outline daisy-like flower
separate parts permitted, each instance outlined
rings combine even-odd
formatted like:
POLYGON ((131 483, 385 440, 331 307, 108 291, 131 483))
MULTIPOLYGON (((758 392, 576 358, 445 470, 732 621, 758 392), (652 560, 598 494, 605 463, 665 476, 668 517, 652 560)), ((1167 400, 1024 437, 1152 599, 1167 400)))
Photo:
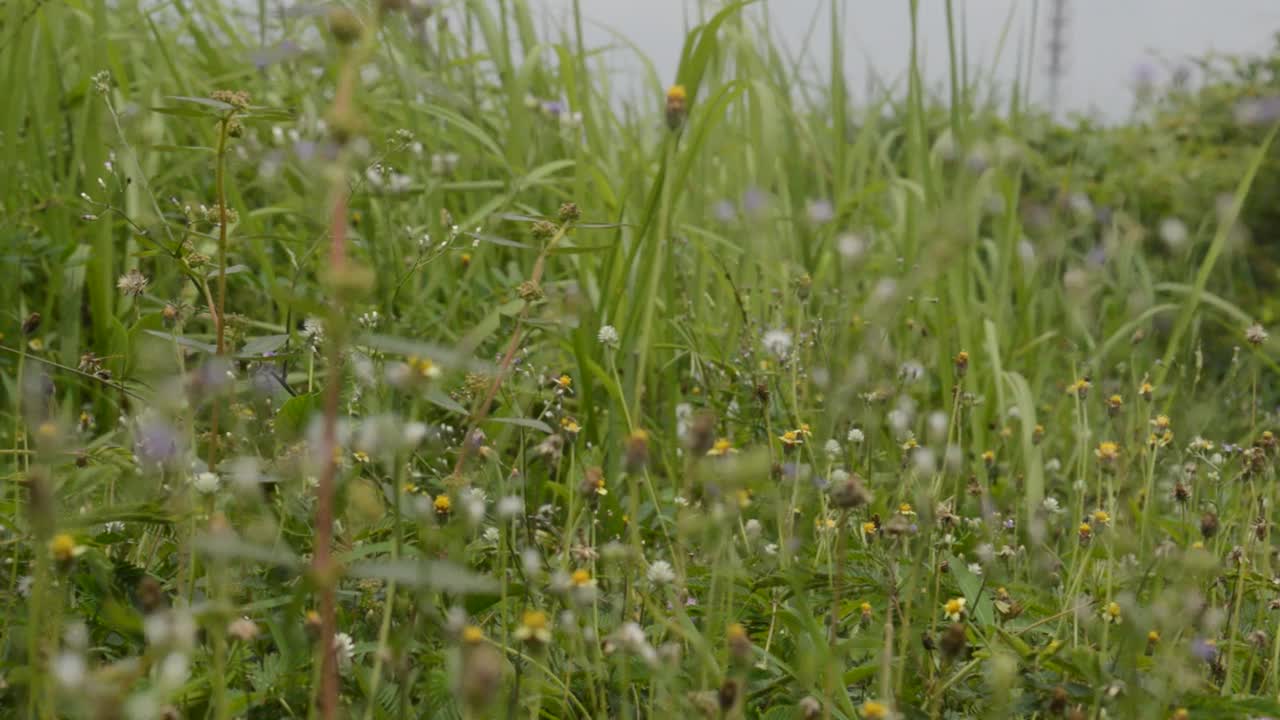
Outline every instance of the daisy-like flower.
POLYGON ((686 89, 683 85, 677 84, 669 88, 666 95, 666 120, 669 128, 673 130, 677 129, 682 125, 688 110, 688 97, 686 89))
POLYGON ((707 451, 706 456, 719 457, 738 452, 732 446, 731 442, 726 438, 721 438, 716 440, 712 447, 707 451))
POLYGON ((442 494, 435 498, 432 504, 435 511, 439 516, 447 516, 451 510, 451 501, 448 495, 442 494))
POLYGON ((967 601, 963 596, 949 599, 944 605, 944 616, 952 622, 959 622, 965 614, 967 601))
POLYGON ((1102 609, 1102 617, 1104 621, 1109 624, 1120 624, 1122 620, 1122 611, 1120 606, 1117 602, 1111 601, 1102 609))
POLYGON ((878 530, 877 524, 873 521, 867 521, 862 524, 862 531, 865 536, 874 536, 878 530))
POLYGON ((1144 381, 1139 385, 1139 394, 1143 399, 1145 401, 1149 401, 1153 398, 1154 386, 1150 382, 1144 381))
POLYGON ((603 471, 598 468, 593 467, 586 470, 580 489, 586 496, 604 496, 608 495, 608 491, 603 471))
POLYGON ((576 420, 570 417, 563 417, 560 423, 562 428, 567 434, 575 436, 581 431, 581 427, 576 420))
POLYGON ((472 625, 466 625, 462 630, 460 637, 463 644, 470 645, 475 645, 484 641, 484 633, 478 626, 472 625))
POLYGON ((1089 391, 1092 386, 1091 382, 1086 378, 1080 378, 1069 385, 1066 393, 1075 395, 1081 399, 1086 398, 1089 391))
POLYGON ((1124 403, 1122 396, 1118 394, 1113 394, 1106 400, 1106 404, 1108 415, 1113 417, 1120 413, 1124 403))
POLYGON ((883 703, 872 700, 867 700, 861 707, 861 714, 864 720, 887 720, 890 716, 890 712, 888 706, 883 703))
POLYGON ((1091 518, 1091 523, 1095 526, 1108 527, 1111 523, 1111 517, 1108 511, 1100 509, 1093 511, 1091 518))
POLYGON ((440 377, 442 373, 441 368, 429 358, 414 356, 408 357, 408 363, 413 375, 423 379, 435 379, 440 377))
POLYGON ((538 610, 528 610, 523 613, 521 622, 513 634, 517 639, 531 644, 546 645, 552 640, 550 619, 545 612, 538 610))
POLYGON ((898 509, 898 514, 908 517, 915 517, 917 514, 910 503, 901 503, 898 509))
POLYGON ((791 450, 803 444, 803 438, 799 431, 795 430, 788 430, 781 435, 778 439, 782 442, 784 449, 791 450))
POLYGON ((566 394, 572 392, 573 379, 567 374, 563 374, 553 380, 553 384, 557 392, 566 394))
POLYGON ((1119 455, 1119 445, 1113 441, 1103 441, 1098 446, 1094 453, 1101 464, 1108 465, 1113 464, 1117 459, 1119 455))
POLYGON ((86 547, 77 544, 71 535, 65 533, 61 533, 54 536, 49 543, 49 550, 55 561, 65 564, 85 553, 86 547))
POLYGON ((596 598, 597 588, 597 580, 591 576, 590 572, 584 569, 578 569, 569 576, 569 589, 574 601, 583 604, 589 604, 596 598))
POLYGON ((1078 532, 1080 543, 1087 543, 1092 538, 1093 532, 1093 528, 1089 523, 1085 522, 1080 524, 1078 527, 1078 532))

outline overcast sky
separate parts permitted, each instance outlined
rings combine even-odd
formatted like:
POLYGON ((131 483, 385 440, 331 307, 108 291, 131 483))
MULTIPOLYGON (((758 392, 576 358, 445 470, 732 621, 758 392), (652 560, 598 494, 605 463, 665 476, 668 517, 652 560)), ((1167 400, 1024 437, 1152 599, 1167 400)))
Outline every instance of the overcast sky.
MULTIPOLYGON (((1072 111, 1096 110, 1111 118, 1123 116, 1131 105, 1133 83, 1140 65, 1150 63, 1157 67, 1157 78, 1168 76, 1158 58, 1176 59, 1211 51, 1234 52, 1267 50, 1274 32, 1280 31, 1280 0, 1068 0, 1067 71, 1061 94, 1061 106, 1072 111)), ((623 33, 652 59, 664 84, 673 78, 683 38, 684 16, 695 17, 699 0, 579 0, 589 24, 584 30, 589 46, 607 45, 613 38, 603 25, 623 33)), ((890 81, 901 78, 909 60, 910 29, 907 0, 838 0, 845 4, 847 67, 852 88, 860 93, 866 86, 869 68, 890 81)), ((957 0, 956 7, 966 21, 970 61, 996 70, 997 80, 1007 81, 1014 76, 1018 44, 1028 41, 1037 0, 957 0), (1003 54, 996 58, 1001 32, 1012 13, 1012 22, 1003 54)), ((826 65, 830 45, 825 23, 831 0, 762 0, 772 18, 772 26, 794 53, 802 46, 815 12, 823 13, 820 29, 806 46, 811 64, 826 65)), ((920 27, 928 80, 932 85, 944 80, 947 67, 945 4, 942 0, 920 0, 920 27)), ((1050 0, 1038 0, 1039 16, 1036 24, 1036 99, 1047 100, 1046 45, 1050 0)), ((564 18, 573 0, 534 0, 552 11, 551 18, 564 18)), ((631 58, 621 51, 609 59, 611 67, 624 71, 635 67, 631 58)), ((720 0, 703 0, 711 7, 720 0)))

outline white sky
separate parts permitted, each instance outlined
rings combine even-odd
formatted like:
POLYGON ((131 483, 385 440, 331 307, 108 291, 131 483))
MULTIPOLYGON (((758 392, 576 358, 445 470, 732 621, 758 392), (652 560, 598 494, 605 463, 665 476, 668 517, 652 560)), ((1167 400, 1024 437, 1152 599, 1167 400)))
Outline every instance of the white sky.
MULTIPOLYGON (((1158 80, 1169 76, 1157 58, 1177 59, 1212 52, 1264 51, 1270 47, 1273 34, 1280 30, 1280 0, 1068 0, 1067 73, 1062 87, 1061 106, 1070 111, 1098 110, 1106 117, 1122 117, 1130 106, 1133 81, 1140 63, 1156 64, 1158 80)), ((1015 71, 1018 45, 1029 40, 1033 11, 1037 8, 1034 91, 1037 100, 1047 100, 1046 74, 1049 0, 955 0, 956 13, 965 16, 970 61, 988 70, 995 67, 997 83, 1006 88, 1015 71), (1002 56, 995 61, 1000 35, 1011 12, 1013 18, 1002 56)), ((579 0, 588 23, 584 30, 588 47, 612 43, 612 36, 602 25, 620 31, 652 59, 664 84, 673 78, 682 42, 685 15, 696 18, 699 0, 579 0)), ((908 65, 910 33, 908 0, 836 0, 844 4, 847 71, 853 91, 862 96, 871 67, 889 81, 902 78, 908 65)), ((821 13, 821 24, 807 47, 809 64, 826 67, 830 45, 826 24, 831 0, 761 0, 755 7, 768 7, 774 30, 794 53, 801 46, 815 12, 821 13)), ((942 0, 920 0, 920 32, 928 83, 938 85, 945 79, 947 67, 945 4, 942 0)), ((546 20, 554 27, 562 27, 573 0, 534 0, 552 13, 546 20)), ((610 66, 625 71, 639 67, 621 51, 610 60, 610 66)), ((718 6, 719 0, 701 0, 709 7, 718 6)))

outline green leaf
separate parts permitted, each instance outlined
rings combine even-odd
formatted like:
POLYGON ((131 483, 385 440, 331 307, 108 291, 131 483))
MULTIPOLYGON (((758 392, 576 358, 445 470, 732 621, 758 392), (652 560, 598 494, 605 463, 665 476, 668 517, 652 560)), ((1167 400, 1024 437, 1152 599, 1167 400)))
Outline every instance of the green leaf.
POLYGON ((80 514, 69 514, 64 522, 74 528, 88 528, 110 522, 135 522, 160 525, 170 525, 172 519, 159 503, 132 503, 130 504, 118 504, 80 514))
POLYGON ((229 532, 212 534, 208 533, 196 536, 194 543, 197 550, 207 556, 225 560, 244 560, 285 567, 300 567, 302 562, 290 549, 282 545, 270 547, 249 542, 229 532))
POLYGON ((243 358, 262 357, 279 349, 289 340, 289 334, 274 334, 249 338, 241 349, 237 357, 243 358))
POLYGON ((494 578, 476 573, 458 564, 443 560, 399 560, 358 563, 350 566, 347 575, 357 578, 371 578, 385 580, 395 580, 402 585, 462 595, 497 592, 499 586, 494 578))
POLYGON ((555 431, 548 425, 539 420, 529 418, 513 417, 489 417, 488 421, 519 426, 544 432, 550 434, 555 431))
POLYGON ((426 399, 433 404, 444 409, 464 416, 469 414, 469 410, 454 400, 438 390, 431 390, 426 395, 426 399))
POLYGON ((493 235, 484 233, 468 232, 461 232, 462 235, 479 241, 502 246, 524 249, 533 249, 527 244, 493 235))
POLYGON ((989 593, 983 592, 983 586, 982 579, 969 570, 968 566, 964 561, 953 554, 948 554, 948 561, 950 570, 968 604, 968 608, 972 611, 979 622, 984 625, 991 625, 994 620, 992 601, 989 593))
POLYGON ((202 343, 180 335, 176 335, 158 330, 144 329, 143 332, 175 343, 179 345, 207 353, 212 354, 217 352, 216 346, 212 344, 202 343))
POLYGON ((282 439, 287 442, 296 439, 303 431, 320 402, 318 393, 312 393, 295 396, 287 400, 280 408, 276 415, 276 428, 282 439))

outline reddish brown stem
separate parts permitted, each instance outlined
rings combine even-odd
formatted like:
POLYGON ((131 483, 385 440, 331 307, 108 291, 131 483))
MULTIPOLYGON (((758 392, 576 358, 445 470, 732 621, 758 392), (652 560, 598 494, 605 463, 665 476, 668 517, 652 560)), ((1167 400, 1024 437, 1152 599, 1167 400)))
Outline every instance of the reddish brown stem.
MULTIPOLYGON (((532 302, 526 302, 517 318, 516 325, 498 369, 482 401, 471 413, 472 421, 465 436, 452 476, 455 481, 460 478, 470 454, 472 445, 470 440, 475 430, 486 418, 493 402, 510 368, 519 345, 525 321, 532 306, 532 302)), ((536 259, 531 278, 532 285, 539 286, 544 272, 546 259, 549 252, 556 243, 567 231, 569 225, 562 225, 536 259)))
MULTIPOLYGON (((332 325, 328 353, 329 375, 325 391, 323 434, 323 468, 317 488, 316 539, 313 555, 313 569, 320 591, 321 640, 322 644, 321 689, 319 700, 320 715, 325 720, 331 720, 336 716, 338 701, 337 658, 333 640, 336 632, 335 605, 335 588, 336 576, 331 557, 334 488, 337 470, 336 453, 336 431, 341 375, 341 333, 332 325)), ((331 271, 340 273, 346 265, 345 246, 346 222, 348 205, 346 191, 338 190, 332 206, 330 261, 331 271)), ((337 318, 340 309, 335 307, 332 315, 337 318)))

